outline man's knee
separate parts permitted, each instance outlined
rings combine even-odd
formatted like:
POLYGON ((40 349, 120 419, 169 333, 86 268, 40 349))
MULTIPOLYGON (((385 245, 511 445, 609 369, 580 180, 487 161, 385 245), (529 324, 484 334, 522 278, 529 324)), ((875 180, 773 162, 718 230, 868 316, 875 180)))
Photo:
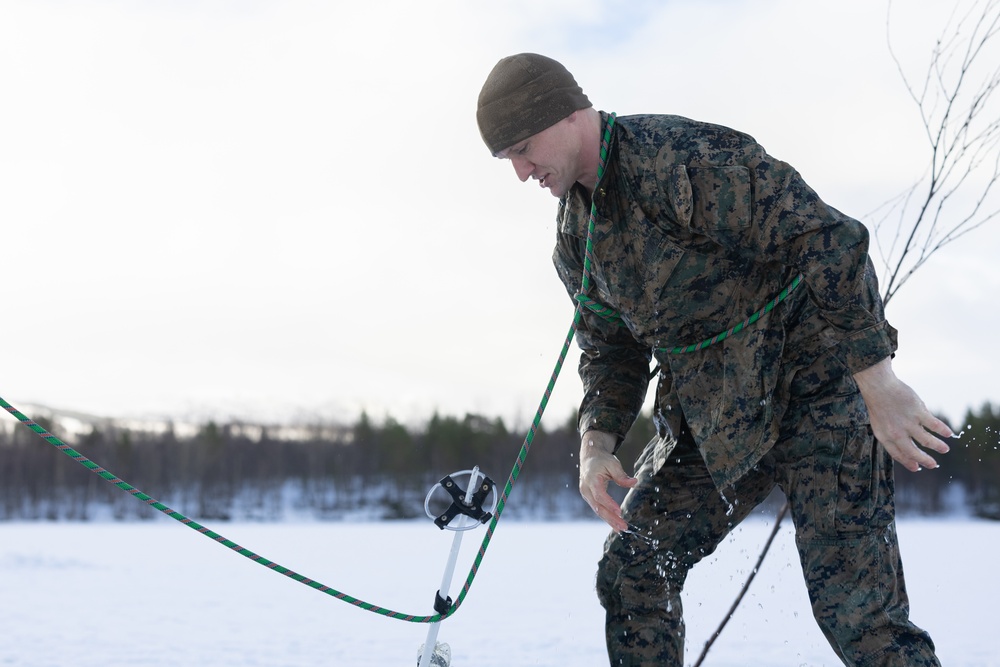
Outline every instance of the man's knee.
POLYGON ((680 595, 687 572, 686 568, 668 552, 651 552, 647 556, 633 559, 623 559, 607 552, 599 563, 596 582, 597 595, 605 610, 624 610, 637 615, 645 615, 663 612, 672 613, 679 612, 680 595))
POLYGON ((622 565, 620 560, 606 554, 599 566, 597 578, 597 594, 606 611, 606 639, 610 663, 616 665, 681 665, 683 660, 684 632, 680 593, 682 581, 670 576, 663 576, 665 572, 654 565, 650 568, 648 562, 641 566, 631 563, 622 565))

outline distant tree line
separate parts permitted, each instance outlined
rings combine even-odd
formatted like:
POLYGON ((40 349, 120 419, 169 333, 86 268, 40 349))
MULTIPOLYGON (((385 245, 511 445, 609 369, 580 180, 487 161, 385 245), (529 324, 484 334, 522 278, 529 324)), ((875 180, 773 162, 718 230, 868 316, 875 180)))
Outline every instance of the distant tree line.
POLYGON ((934 454, 940 465, 940 469, 932 472, 911 473, 897 470, 896 481, 897 503, 903 510, 925 514, 934 514, 965 508, 977 516, 1000 520, 1000 407, 986 402, 978 411, 968 410, 961 424, 950 423, 959 437, 946 440, 952 450, 945 455, 934 454))
MULTIPOLYGON (((111 422, 95 426, 76 441, 59 436, 84 455, 152 497, 193 518, 209 520, 278 520, 293 516, 326 519, 398 519, 422 516, 425 493, 445 475, 478 466, 503 490, 525 435, 509 430, 501 419, 469 414, 461 418, 436 414, 421 428, 409 428, 389 417, 377 424, 363 413, 355 424, 341 428, 321 424, 279 428, 241 423, 207 423, 194 434, 181 437, 170 427, 156 432, 131 429, 111 422)), ((60 453, 24 427, 0 429, 0 519, 42 520, 149 519, 159 514, 60 453)), ((962 425, 964 436, 951 440, 952 452, 939 458, 942 469, 914 474, 899 470, 896 477, 897 503, 902 513, 938 514, 960 510, 1000 520, 1000 409, 986 403, 978 412, 969 411, 962 425)), ((573 417, 555 429, 539 428, 505 511, 505 517, 538 518, 583 518, 593 516, 576 491, 578 438, 573 417)), ((627 467, 656 431, 646 414, 637 421, 619 454, 627 467)), ((58 425, 38 421, 58 435, 58 425)))
MULTIPOLYGON (((209 422, 192 435, 180 436, 170 427, 158 432, 131 429, 110 421, 93 427, 89 433, 72 441, 59 433, 58 421, 37 418, 38 422, 91 460, 161 502, 193 518, 275 520, 291 516, 319 518, 407 518, 422 516, 425 493, 445 475, 478 466, 503 489, 523 441, 523 434, 511 432, 502 421, 472 414, 459 418, 434 414, 422 429, 408 428, 390 417, 376 424, 364 413, 355 424, 342 429, 324 424, 285 427, 209 422)), ((159 514, 61 453, 26 428, 15 424, 0 432, 0 519, 56 520, 145 519, 159 514)), ((568 424, 550 431, 540 427, 535 436, 528 461, 505 511, 508 516, 586 516, 589 510, 576 494, 576 430, 568 424)))

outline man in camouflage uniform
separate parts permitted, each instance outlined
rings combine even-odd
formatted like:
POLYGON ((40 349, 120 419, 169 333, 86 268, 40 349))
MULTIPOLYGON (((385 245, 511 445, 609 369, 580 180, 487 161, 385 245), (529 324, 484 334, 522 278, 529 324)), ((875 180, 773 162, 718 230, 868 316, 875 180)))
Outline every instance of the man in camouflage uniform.
POLYGON ((662 114, 614 118, 595 109, 571 75, 560 63, 532 53, 503 58, 490 74, 480 94, 476 120, 491 154, 511 161, 520 180, 534 179, 560 199, 554 264, 570 295, 594 305, 584 309, 577 332, 585 394, 580 411, 580 493, 612 528, 597 575, 598 596, 607 613, 606 636, 613 665, 682 665, 684 632, 680 593, 689 570, 778 485, 788 497, 796 530, 796 541, 815 617, 837 655, 848 665, 939 665, 929 635, 911 623, 894 526, 892 458, 913 471, 937 464, 921 447, 944 453, 948 447, 933 434, 952 434, 893 373, 890 359, 896 347, 896 332, 885 320, 863 225, 824 203, 791 166, 770 156, 751 137, 727 128, 662 114), (658 434, 637 459, 634 478, 627 475, 614 454, 643 405, 652 358, 660 366, 654 413, 658 434), (789 287, 788 296, 754 323, 713 344, 680 354, 675 349, 701 342, 740 323, 789 287), (607 492, 609 481, 631 489, 620 508, 607 492), (599 181, 601 137, 608 131, 610 139, 599 181), (590 275, 583 278, 588 235, 592 244, 590 275))

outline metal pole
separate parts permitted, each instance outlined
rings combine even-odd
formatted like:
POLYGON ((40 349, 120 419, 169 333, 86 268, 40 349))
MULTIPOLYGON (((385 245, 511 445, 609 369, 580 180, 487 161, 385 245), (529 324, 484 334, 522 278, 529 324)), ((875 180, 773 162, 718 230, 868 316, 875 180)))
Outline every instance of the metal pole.
MULTIPOLYGON (((455 532, 452 546, 443 576, 439 593, 442 599, 447 599, 463 537, 463 531, 459 530, 455 532)), ((430 624, 421 659, 418 667, 430 667, 430 661, 436 647, 440 621, 430 624)), ((472 469, 465 497, 466 504, 471 502, 479 481, 479 469, 477 465, 472 469)), ((467 517, 461 517, 464 521, 467 517)))

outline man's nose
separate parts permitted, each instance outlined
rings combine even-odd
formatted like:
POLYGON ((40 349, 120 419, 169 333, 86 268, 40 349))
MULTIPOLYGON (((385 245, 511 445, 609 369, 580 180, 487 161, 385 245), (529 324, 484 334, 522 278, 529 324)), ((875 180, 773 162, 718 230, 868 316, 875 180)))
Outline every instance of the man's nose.
POLYGON ((525 182, 530 176, 534 169, 534 164, 522 158, 512 158, 512 163, 516 173, 520 181, 525 182))

